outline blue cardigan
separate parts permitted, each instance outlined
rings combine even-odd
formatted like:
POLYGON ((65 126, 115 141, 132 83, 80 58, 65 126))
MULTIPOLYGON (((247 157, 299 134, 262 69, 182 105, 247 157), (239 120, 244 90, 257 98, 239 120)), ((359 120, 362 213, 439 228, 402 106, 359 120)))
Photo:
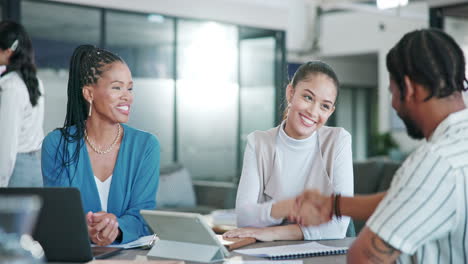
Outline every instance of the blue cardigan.
MULTIPOLYGON (((122 124, 124 134, 115 165, 109 193, 107 212, 116 215, 122 234, 122 243, 127 243, 150 233, 139 211, 143 209, 156 209, 156 191, 158 186, 159 178, 160 147, 157 138, 152 134, 138 130, 122 124)), ((54 130, 45 137, 42 146, 42 173, 45 186, 75 187, 79 189, 85 213, 102 211, 100 200, 85 142, 81 139, 81 146, 78 163, 64 168, 60 175, 63 147, 61 143, 61 134, 60 130, 54 130)), ((69 157, 72 157, 76 146, 76 142, 70 142, 68 146, 69 157)), ((76 127, 70 127, 70 132, 74 133, 76 127)))

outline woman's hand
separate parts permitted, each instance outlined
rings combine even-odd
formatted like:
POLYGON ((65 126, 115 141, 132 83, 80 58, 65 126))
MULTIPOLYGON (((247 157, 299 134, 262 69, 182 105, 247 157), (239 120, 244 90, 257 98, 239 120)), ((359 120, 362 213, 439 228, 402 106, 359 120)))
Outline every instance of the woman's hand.
POLYGON ((95 213, 89 212, 86 216, 89 236, 92 242, 100 246, 105 246, 113 243, 118 236, 120 231, 118 225, 117 217, 113 214, 105 212, 99 212, 95 213))
POLYGON ((257 239, 255 240, 264 241, 274 241, 275 237, 274 230, 268 227, 264 227, 266 228, 240 228, 232 230, 229 231, 223 234, 224 239, 225 238, 238 238, 251 237, 257 239))
POLYGON ((290 224, 292 225, 274 226, 267 227, 261 228, 241 228, 233 230, 227 232, 222 236, 225 238, 231 238, 252 237, 260 241, 290 240, 302 240, 304 237, 301 228, 296 224, 290 224))
POLYGON ((273 204, 271 210, 271 214, 270 212, 271 217, 278 219, 283 218, 285 218, 292 214, 292 211, 294 207, 296 202, 295 199, 288 199, 290 200, 285 200, 279 201, 273 204))

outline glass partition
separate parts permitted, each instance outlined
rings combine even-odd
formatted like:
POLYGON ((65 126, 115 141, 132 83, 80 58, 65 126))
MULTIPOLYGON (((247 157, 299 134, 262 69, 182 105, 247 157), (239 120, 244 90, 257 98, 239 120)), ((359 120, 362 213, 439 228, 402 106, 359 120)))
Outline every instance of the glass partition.
POLYGON ((275 95, 274 70, 275 48, 275 41, 274 37, 261 37, 257 38, 249 38, 240 40, 240 82, 241 86, 240 91, 240 107, 241 111, 240 130, 240 145, 243 154, 245 147, 248 134, 256 130, 266 130, 274 126, 275 118, 275 95))
MULTIPOLYGON (((446 17, 444 21, 444 27, 445 31, 453 37, 461 47, 463 49, 465 56, 465 61, 468 61, 468 16, 464 17, 446 17)), ((468 104, 468 92, 465 92, 464 95, 465 103, 468 104)), ((468 67, 466 67, 466 75, 468 78, 468 67)), ((468 7, 467 10, 468 12, 468 7)))
POLYGON ((68 75, 69 61, 73 51, 79 44, 89 44, 98 45, 101 37, 100 32, 100 11, 96 9, 90 8, 57 4, 33 1, 21 1, 21 8, 22 11, 21 18, 23 24, 31 37, 38 67, 38 76, 43 81, 45 90, 45 108, 44 131, 47 133, 58 127, 63 126, 66 113, 68 75))
POLYGON ((189 169, 195 179, 231 180, 236 172, 237 128, 238 116, 238 30, 236 26, 228 25, 212 22, 205 22, 185 20, 179 20, 177 27, 177 121, 178 152, 179 161, 189 169))
POLYGON ((21 0, 21 22, 32 37, 39 77, 44 82, 46 103, 44 129, 46 133, 63 125, 66 112, 69 59, 74 49, 80 44, 90 44, 106 48, 118 54, 126 61, 133 74, 135 99, 128 124, 157 135, 161 144, 161 167, 174 163, 179 163, 188 168, 194 179, 225 181, 235 181, 240 175, 246 136, 255 129, 263 130, 275 126, 285 86, 285 43, 284 32, 247 27, 201 20, 194 20, 144 13, 115 10, 51 1, 21 0))
POLYGON ((174 19, 152 14, 137 14, 112 11, 106 11, 105 19, 106 47, 121 56, 126 62, 131 70, 134 83, 134 103, 131 110, 129 125, 155 134, 159 138, 161 149, 161 167, 172 164, 174 156, 174 87, 174 41, 175 37, 174 28, 174 19))
MULTIPOLYGON (((443 6, 439 6, 430 9, 430 22, 432 27, 437 27, 442 29, 446 32, 453 37, 463 50, 465 55, 465 61, 468 61, 468 4, 464 1, 459 1, 456 3, 448 4, 443 6)), ((468 92, 464 93, 465 104, 468 104, 468 92)), ((466 69, 466 75, 468 78, 468 66, 466 69)))
POLYGON ((365 160, 369 155, 369 143, 371 131, 369 120, 372 120, 372 105, 371 103, 374 89, 365 87, 358 87, 346 85, 341 85, 335 111, 333 114, 333 124, 327 123, 327 125, 342 127, 346 129, 352 136, 352 144, 353 160, 365 160))

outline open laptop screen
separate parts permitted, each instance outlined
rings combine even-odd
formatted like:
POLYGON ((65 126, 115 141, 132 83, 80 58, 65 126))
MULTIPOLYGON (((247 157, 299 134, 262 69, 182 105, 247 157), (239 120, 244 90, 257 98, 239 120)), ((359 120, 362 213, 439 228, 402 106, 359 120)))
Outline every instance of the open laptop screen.
POLYGON ((75 188, 0 188, 0 195, 35 195, 41 198, 43 205, 38 217, 36 225, 33 232, 33 238, 40 243, 44 250, 47 261, 57 261, 84 262, 93 259, 93 251, 95 250, 107 255, 111 254, 120 249, 109 249, 103 250, 98 248, 91 250, 90 241, 88 235, 87 227, 79 190, 75 188))

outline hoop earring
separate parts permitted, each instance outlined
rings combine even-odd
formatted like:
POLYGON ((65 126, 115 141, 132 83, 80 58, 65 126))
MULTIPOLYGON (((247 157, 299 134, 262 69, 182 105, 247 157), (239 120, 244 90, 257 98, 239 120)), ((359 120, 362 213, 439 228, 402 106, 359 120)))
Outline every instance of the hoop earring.
POLYGON ((92 116, 91 115, 92 107, 92 100, 90 100, 89 104, 90 102, 88 117, 92 116))

